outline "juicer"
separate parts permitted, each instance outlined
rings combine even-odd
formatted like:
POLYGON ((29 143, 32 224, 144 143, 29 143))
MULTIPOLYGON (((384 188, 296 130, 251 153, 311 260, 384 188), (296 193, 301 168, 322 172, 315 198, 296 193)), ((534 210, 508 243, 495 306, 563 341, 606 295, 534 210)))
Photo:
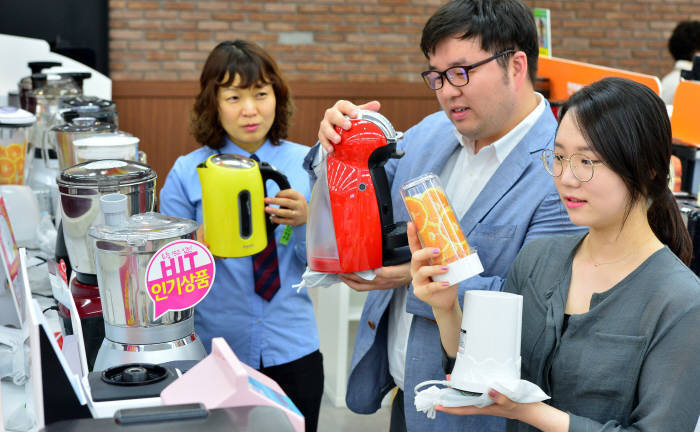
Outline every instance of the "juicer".
POLYGON ((203 344, 194 331, 193 307, 181 310, 170 310, 157 316, 147 283, 147 273, 151 260, 160 249, 176 240, 187 239, 194 240, 198 225, 195 221, 151 212, 126 217, 126 198, 120 194, 111 194, 101 198, 105 224, 90 227, 89 231, 94 247, 98 282, 103 308, 105 338, 99 350, 94 369, 98 371, 129 363, 156 364, 179 360, 200 360, 206 356, 203 344))

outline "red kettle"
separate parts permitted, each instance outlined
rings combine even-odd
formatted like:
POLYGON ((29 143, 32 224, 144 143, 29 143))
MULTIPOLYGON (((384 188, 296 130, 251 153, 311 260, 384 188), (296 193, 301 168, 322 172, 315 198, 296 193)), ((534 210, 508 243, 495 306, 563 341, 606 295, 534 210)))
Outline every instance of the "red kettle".
POLYGON ((361 110, 356 119, 351 119, 350 130, 337 129, 341 139, 334 147, 335 151, 328 155, 312 191, 307 229, 307 260, 311 270, 329 273, 350 273, 403 263, 410 259, 410 252, 407 246, 406 222, 394 222, 390 189, 384 166, 390 158, 402 158, 403 152, 396 149, 396 143, 401 136, 384 116, 373 111, 361 110))

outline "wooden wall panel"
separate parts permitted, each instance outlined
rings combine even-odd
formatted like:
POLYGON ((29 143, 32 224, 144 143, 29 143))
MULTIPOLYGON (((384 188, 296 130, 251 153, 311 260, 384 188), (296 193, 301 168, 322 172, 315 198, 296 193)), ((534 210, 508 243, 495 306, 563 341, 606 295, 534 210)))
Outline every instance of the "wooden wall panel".
MULTIPOLYGON (((176 158, 197 148, 197 144, 189 133, 189 118, 191 108, 198 90, 197 82, 178 82, 114 81, 113 86, 113 98, 119 112, 120 129, 128 132, 140 138, 140 149, 148 154, 148 163, 157 171, 159 191, 176 158)), ((397 130, 403 131, 427 115, 439 109, 435 95, 420 83, 363 84, 359 83, 324 84, 292 83, 291 87, 296 109, 288 139, 306 145, 312 145, 316 142, 319 123, 325 110, 339 99, 347 99, 359 103, 377 99, 382 105, 381 113, 389 119, 397 130)))

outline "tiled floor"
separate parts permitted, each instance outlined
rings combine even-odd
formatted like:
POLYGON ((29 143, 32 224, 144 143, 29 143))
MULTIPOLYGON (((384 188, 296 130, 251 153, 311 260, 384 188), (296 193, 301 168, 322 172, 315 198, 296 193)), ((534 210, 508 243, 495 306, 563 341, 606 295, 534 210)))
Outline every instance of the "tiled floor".
POLYGON ((345 407, 335 407, 328 398, 324 396, 319 417, 319 421, 318 432, 385 432, 389 430, 390 406, 384 406, 374 414, 368 415, 355 414, 345 407))

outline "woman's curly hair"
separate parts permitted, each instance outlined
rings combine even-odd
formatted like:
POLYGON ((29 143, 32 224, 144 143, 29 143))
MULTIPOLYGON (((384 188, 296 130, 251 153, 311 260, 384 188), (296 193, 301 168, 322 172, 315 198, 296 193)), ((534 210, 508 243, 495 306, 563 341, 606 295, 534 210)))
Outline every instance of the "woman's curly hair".
POLYGON ((200 76, 200 92, 196 98, 193 108, 191 120, 191 130, 197 142, 213 149, 218 149, 224 146, 226 133, 220 123, 217 95, 219 87, 229 87, 238 75, 240 79, 240 88, 247 88, 260 83, 272 85, 276 99, 275 118, 267 137, 273 145, 279 145, 287 135, 293 108, 289 87, 282 77, 274 59, 258 45, 244 40, 224 41, 215 47, 208 56, 200 76))

